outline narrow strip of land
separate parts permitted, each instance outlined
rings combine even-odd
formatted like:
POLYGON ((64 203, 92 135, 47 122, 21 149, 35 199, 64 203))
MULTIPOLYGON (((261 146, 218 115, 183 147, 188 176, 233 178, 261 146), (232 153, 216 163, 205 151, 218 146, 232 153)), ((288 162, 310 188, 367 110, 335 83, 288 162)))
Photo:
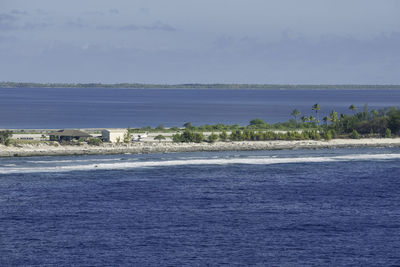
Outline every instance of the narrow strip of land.
POLYGON ((117 89, 115 88, 138 89, 364 89, 400 89, 400 85, 396 84, 380 84, 376 85, 372 84, 234 84, 224 83, 202 84, 198 83, 176 84, 169 84, 123 83, 106 84, 102 83, 45 83, 23 82, 0 82, 0 88, 110 88, 117 89))
POLYGON ((335 148, 370 147, 400 147, 400 138, 367 138, 363 139, 336 139, 328 141, 300 140, 302 141, 259 141, 255 142, 249 141, 222 142, 208 143, 183 143, 161 142, 141 142, 126 144, 103 144, 99 146, 81 145, 55 145, 39 143, 37 144, 26 144, 15 146, 8 146, 0 145, 0 157, 48 156, 75 155, 112 154, 119 154, 130 153, 134 154, 147 153, 193 152, 204 151, 241 151, 264 150, 295 149, 312 149, 335 148))

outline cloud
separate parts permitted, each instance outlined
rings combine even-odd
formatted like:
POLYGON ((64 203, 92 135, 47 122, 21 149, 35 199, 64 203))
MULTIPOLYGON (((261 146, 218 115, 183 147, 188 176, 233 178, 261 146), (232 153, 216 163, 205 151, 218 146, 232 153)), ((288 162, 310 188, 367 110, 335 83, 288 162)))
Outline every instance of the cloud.
POLYGON ((176 29, 170 25, 163 23, 159 21, 158 21, 151 26, 143 26, 142 28, 146 30, 153 30, 170 31, 176 31, 176 29))
POLYGON ((0 13, 0 23, 4 23, 17 21, 18 19, 17 17, 9 14, 4 13, 0 13))
POLYGON ((109 13, 114 14, 119 14, 119 10, 117 9, 113 9, 115 8, 111 9, 110 8, 109 13))
POLYGON ((284 68, 290 68, 296 66, 305 66, 305 69, 320 68, 331 68, 337 72, 344 69, 359 68, 360 72, 368 69, 370 65, 383 66, 395 65, 398 66, 400 61, 400 54, 397 49, 400 45, 400 33, 393 33, 389 35, 383 35, 367 40, 359 40, 355 38, 334 36, 328 36, 317 41, 311 41, 305 38, 290 38, 282 36, 281 40, 273 42, 264 41, 250 38, 236 38, 228 36, 222 36, 211 44, 208 57, 214 57, 217 61, 226 62, 252 62, 284 68))
MULTIPOLYGON (((41 18, 28 21, 21 20, 20 18, 13 15, 3 13, 1 14, 0 15, 0 29, 3 30, 35 30, 47 28, 51 26, 52 26, 52 24, 41 18)), ((17 14, 21 14, 20 10, 19 13, 17 14)))
POLYGON ((26 15, 29 14, 25 11, 17 10, 18 9, 14 9, 9 13, 16 15, 26 15))
POLYGON ((15 41, 18 39, 14 36, 1 36, 0 34, 0 42, 4 42, 15 41))
POLYGON ((37 14, 42 15, 48 15, 48 12, 42 9, 37 9, 35 10, 37 14))
POLYGON ((139 9, 142 14, 146 14, 146 15, 150 13, 150 9, 148 8, 141 8, 139 9))
POLYGON ((18 29, 27 30, 42 30, 46 28, 52 27, 53 25, 49 23, 45 22, 28 22, 23 25, 24 26, 18 27, 18 29))
POLYGON ((78 29, 84 28, 88 26, 83 20, 83 19, 79 17, 80 18, 75 19, 71 19, 66 22, 65 25, 66 27, 73 28, 80 28, 78 29))
POLYGON ((93 16, 91 15, 96 16, 102 16, 106 15, 102 12, 100 11, 86 11, 81 14, 86 15, 93 16))
POLYGON ((15 16, 8 14, 4 13, 0 13, 0 29, 3 30, 13 30, 17 28, 16 22, 18 21, 18 18, 15 16))
POLYGON ((133 24, 126 25, 118 27, 119 30, 128 31, 146 30, 147 31, 176 31, 176 28, 175 28, 168 24, 163 23, 159 21, 158 21, 153 24, 149 26, 141 26, 133 24))
POLYGON ((132 24, 128 24, 130 25, 126 25, 118 27, 119 30, 128 31, 135 31, 140 29, 142 27, 132 24))

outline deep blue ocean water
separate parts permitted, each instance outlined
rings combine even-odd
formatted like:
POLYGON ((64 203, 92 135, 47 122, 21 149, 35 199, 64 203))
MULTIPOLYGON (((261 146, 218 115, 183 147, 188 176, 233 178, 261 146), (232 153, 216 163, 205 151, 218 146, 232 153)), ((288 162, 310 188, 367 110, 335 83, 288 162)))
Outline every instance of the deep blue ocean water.
POLYGON ((248 265, 269 266, 387 266, 400 265, 400 148, 375 148, 371 149, 350 149, 232 152, 182 153, 142 155, 80 156, 16 158, 0 158, 0 266, 196 266, 215 265, 244 266, 248 265))
POLYGON ((398 106, 400 102, 400 90, 379 89, 375 90, 249 90, 242 89, 234 90, 208 89, 204 90, 162 89, 133 89, 71 88, 67 89, 55 88, 14 88, 8 89, 0 88, 0 128, 85 128, 158 126, 159 125, 180 127, 186 122, 190 122, 195 125, 212 124, 218 123, 247 125, 251 119, 260 118, 270 123, 289 120, 292 109, 298 108, 304 116, 315 115, 311 108, 315 103, 319 103, 321 107, 321 118, 334 109, 340 113, 352 113, 347 109, 352 103, 361 110, 366 102, 372 110, 392 106, 398 106))

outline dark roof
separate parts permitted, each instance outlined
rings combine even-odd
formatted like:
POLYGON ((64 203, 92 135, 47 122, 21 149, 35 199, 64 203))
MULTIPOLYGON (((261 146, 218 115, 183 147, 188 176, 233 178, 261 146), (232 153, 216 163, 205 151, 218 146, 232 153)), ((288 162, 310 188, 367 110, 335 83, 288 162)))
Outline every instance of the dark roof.
POLYGON ((79 130, 60 130, 56 132, 52 132, 48 134, 50 135, 59 136, 65 136, 82 137, 90 137, 92 136, 87 133, 79 130))

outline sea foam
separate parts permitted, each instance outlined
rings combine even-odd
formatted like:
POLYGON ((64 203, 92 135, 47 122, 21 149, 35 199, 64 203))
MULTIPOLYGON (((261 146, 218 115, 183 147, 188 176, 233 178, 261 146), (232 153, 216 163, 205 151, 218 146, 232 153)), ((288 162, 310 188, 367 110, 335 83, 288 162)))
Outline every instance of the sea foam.
POLYGON ((274 157, 266 156, 262 157, 230 158, 192 158, 171 160, 143 161, 139 161, 135 158, 122 161, 115 162, 115 159, 109 159, 105 162, 107 159, 97 159, 87 160, 88 164, 77 164, 83 162, 78 160, 52 161, 35 161, 37 164, 28 167, 24 166, 12 166, 12 165, 0 167, 0 174, 27 173, 52 172, 88 171, 97 170, 116 170, 142 168, 157 167, 182 166, 199 165, 220 165, 247 164, 262 165, 300 163, 336 162, 351 161, 380 160, 389 160, 400 159, 400 154, 353 154, 349 155, 331 156, 307 157, 274 157), (49 167, 49 163, 57 164, 49 167), (58 164, 62 162, 65 165, 58 164))

